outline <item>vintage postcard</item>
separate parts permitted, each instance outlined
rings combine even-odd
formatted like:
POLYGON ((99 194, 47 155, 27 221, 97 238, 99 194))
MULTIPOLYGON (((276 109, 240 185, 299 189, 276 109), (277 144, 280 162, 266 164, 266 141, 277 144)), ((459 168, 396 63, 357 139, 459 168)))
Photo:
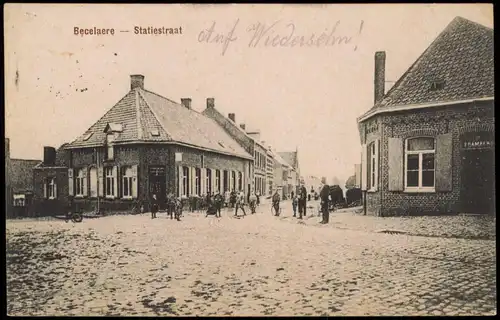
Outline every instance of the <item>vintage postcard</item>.
POLYGON ((95 4, 5 4, 4 9, 5 66, 6 274, 7 315, 17 316, 427 316, 496 315, 496 254, 493 5, 487 4, 95 4))

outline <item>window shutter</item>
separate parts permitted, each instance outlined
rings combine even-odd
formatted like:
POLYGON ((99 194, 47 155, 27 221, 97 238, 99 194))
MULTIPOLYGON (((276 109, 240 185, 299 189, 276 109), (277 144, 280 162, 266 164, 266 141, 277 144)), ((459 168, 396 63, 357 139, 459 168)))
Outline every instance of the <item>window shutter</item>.
POLYGON ((88 189, 87 191, 88 186, 88 182, 87 184, 88 178, 88 172, 87 168, 82 168, 83 174, 83 187, 82 185, 83 191, 83 195, 85 198, 88 194, 88 189))
POLYGON ((68 171, 68 192, 69 196, 73 196, 74 194, 74 183, 73 172, 73 168, 69 168, 68 171))
POLYGON ((43 187, 43 195, 44 199, 47 199, 48 197, 47 189, 48 187, 48 181, 46 180, 44 180, 43 187))
POLYGON ((362 175, 361 180, 361 189, 364 191, 368 190, 367 189, 367 180, 368 176, 367 171, 367 145, 365 144, 362 145, 361 166, 361 171, 362 175))
POLYGON ((380 168, 379 161, 380 140, 378 139, 376 139, 374 143, 375 143, 375 168, 373 168, 375 176, 374 191, 376 191, 378 190, 379 182, 379 172, 380 168))
POLYGON ((183 167, 179 166, 177 166, 178 186, 178 191, 177 193, 178 197, 182 196, 183 188, 183 167))
POLYGON ((138 194, 138 167, 137 165, 133 165, 132 168, 132 196, 133 198, 137 198, 138 194))
POLYGON ((57 191, 57 181, 55 177, 54 178, 54 197, 56 200, 58 196, 57 191))
POLYGON ((389 187, 389 191, 404 191, 404 166, 403 168, 404 161, 404 157, 403 140, 399 138, 388 138, 388 165, 389 187))
POLYGON ((98 173, 98 190, 99 188, 98 195, 99 197, 103 197, 104 195, 104 171, 103 167, 99 167, 98 170, 97 175, 98 173))
POLYGON ((114 178, 113 185, 114 190, 113 195, 115 197, 117 197, 118 193, 117 194, 118 177, 118 173, 117 175, 118 167, 113 165, 112 172, 114 178))
POLYGON ((93 167, 91 168, 90 169, 90 197, 91 197, 95 198, 97 195, 97 177, 98 179, 97 172, 97 168, 93 167))
POLYGON ((447 192, 452 190, 452 136, 451 132, 446 134, 438 135, 436 138, 435 165, 435 173, 436 191, 447 192))

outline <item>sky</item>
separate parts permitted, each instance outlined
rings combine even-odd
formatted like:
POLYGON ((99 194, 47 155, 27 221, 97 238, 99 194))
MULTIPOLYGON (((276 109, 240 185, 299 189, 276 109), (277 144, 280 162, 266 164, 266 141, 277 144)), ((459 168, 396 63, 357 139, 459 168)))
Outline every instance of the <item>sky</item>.
POLYGON ((215 107, 224 114, 235 113, 237 122, 246 124, 248 130, 261 130, 261 139, 278 151, 292 151, 298 148, 301 174, 340 178, 343 182, 354 173, 354 164, 360 162, 361 147, 356 119, 373 105, 374 55, 376 51, 386 51, 386 91, 409 67, 454 17, 460 16, 493 28, 493 12, 491 4, 440 4, 272 5, 213 5, 137 5, 7 4, 4 11, 5 53, 5 134, 10 140, 12 158, 43 159, 43 146, 58 147, 82 134, 129 91, 131 74, 145 75, 145 88, 179 102, 184 97, 192 98, 192 109, 203 111, 208 97, 215 97, 215 107), (316 46, 301 46, 284 41, 292 34, 309 38, 324 33, 323 42, 316 46), (134 34, 134 26, 177 29, 178 34, 134 34), (74 35, 75 28, 114 28, 114 35, 74 35), (283 45, 271 42, 274 36, 279 36, 283 45))

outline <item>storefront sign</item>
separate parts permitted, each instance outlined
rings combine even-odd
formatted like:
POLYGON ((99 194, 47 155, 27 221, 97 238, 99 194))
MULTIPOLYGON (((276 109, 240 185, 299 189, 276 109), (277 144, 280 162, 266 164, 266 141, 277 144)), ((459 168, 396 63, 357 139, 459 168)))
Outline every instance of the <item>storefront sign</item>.
POLYGON ((494 140, 492 136, 490 135, 483 135, 478 134, 473 136, 468 137, 462 141, 462 147, 466 149, 491 148, 495 147, 494 146, 494 140))

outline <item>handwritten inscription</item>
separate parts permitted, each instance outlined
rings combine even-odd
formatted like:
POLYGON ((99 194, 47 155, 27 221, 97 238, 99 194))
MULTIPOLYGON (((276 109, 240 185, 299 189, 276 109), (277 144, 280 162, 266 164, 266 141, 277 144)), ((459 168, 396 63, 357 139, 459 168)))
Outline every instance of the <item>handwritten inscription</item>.
MULTIPOLYGON (((296 25, 292 22, 286 24, 279 20, 269 24, 258 22, 247 27, 248 41, 247 45, 249 48, 266 47, 281 47, 285 48, 304 47, 313 47, 352 46, 353 50, 357 51, 357 37, 362 33, 364 21, 361 21, 359 29, 356 34, 348 35, 340 34, 339 29, 341 22, 336 20, 330 27, 321 32, 300 33, 296 25)), ((221 28, 216 28, 216 23, 214 20, 210 27, 201 31, 198 36, 199 43, 217 44, 222 45, 222 56, 226 53, 230 44, 234 42, 238 41, 237 30, 240 21, 238 18, 234 24, 226 31, 221 32, 221 28)))

